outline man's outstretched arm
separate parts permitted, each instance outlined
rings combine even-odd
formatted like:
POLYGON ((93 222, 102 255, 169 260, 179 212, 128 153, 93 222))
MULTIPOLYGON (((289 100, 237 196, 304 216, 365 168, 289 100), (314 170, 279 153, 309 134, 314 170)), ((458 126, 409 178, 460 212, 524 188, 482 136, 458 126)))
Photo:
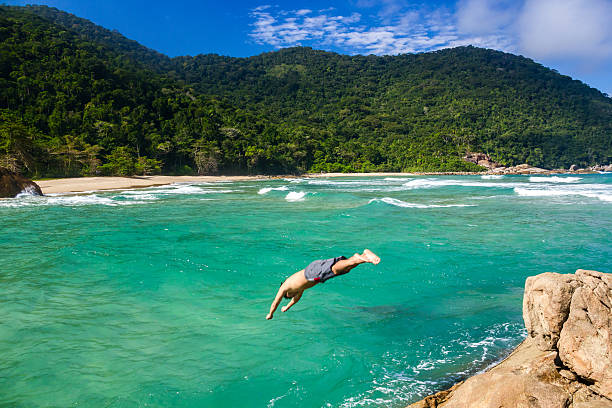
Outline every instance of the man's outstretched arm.
POLYGON ((281 309, 282 312, 285 312, 290 309, 293 305, 299 301, 303 293, 303 291, 298 294, 299 295, 294 296, 288 304, 282 308, 281 309))
POLYGON ((271 305, 269 314, 266 317, 267 321, 273 318, 273 314, 276 310, 282 299, 285 291, 281 286, 278 291, 274 300, 271 305))

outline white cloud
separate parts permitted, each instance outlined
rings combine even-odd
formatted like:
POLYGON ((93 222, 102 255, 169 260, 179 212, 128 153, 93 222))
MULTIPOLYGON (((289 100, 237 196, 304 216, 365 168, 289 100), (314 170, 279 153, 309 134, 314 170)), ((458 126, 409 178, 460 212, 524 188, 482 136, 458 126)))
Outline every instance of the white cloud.
POLYGON ((527 54, 536 56, 540 58, 565 58, 570 57, 597 58, 612 58, 612 28, 610 20, 612 16, 612 2, 604 0, 527 0, 518 21, 520 47, 527 54))
POLYGON ((462 32, 476 34, 489 35, 493 33, 497 33, 505 29, 511 29, 511 23, 515 20, 519 2, 515 2, 488 0, 463 0, 458 2, 456 16, 458 29, 462 32))
POLYGON ((309 10, 285 11, 275 11, 270 7, 254 9, 250 14, 254 19, 250 36, 258 44, 268 44, 278 48, 308 44, 317 47, 324 45, 337 48, 350 53, 377 54, 395 54, 442 48, 458 38, 454 26, 446 14, 443 18, 439 11, 425 17, 420 10, 410 10, 391 16, 391 12, 399 10, 393 1, 383 1, 387 10, 389 24, 367 26, 359 12, 346 15, 333 14, 334 9, 315 11, 309 10))

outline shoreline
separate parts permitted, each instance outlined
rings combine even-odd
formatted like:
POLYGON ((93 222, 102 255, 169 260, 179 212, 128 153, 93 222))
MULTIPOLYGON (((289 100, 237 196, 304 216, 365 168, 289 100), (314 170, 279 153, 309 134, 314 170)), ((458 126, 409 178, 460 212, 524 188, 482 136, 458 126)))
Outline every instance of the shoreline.
POLYGON ((42 190, 44 194, 71 193, 79 193, 93 191, 125 189, 142 188, 165 185, 184 182, 211 182, 234 181, 260 180, 267 178, 278 178, 273 176, 263 176, 258 176, 145 176, 123 177, 95 177, 63 178, 43 180, 33 180, 42 190))
MULTIPOLYGON (((265 180, 270 180, 284 178, 318 178, 359 177, 404 177, 427 176, 454 176, 477 175, 490 175, 495 173, 487 172, 411 172, 407 173, 397 172, 378 172, 374 173, 307 173, 303 175, 263 175, 241 176, 163 176, 165 175, 122 177, 105 176, 49 179, 43 180, 32 180, 42 189, 43 194, 76 193, 95 191, 141 188, 188 182, 221 182, 265 180)), ((540 175, 565 174, 582 174, 574 172, 547 171, 546 173, 536 173, 540 175)), ((508 173, 504 175, 525 175, 525 173, 508 173)))

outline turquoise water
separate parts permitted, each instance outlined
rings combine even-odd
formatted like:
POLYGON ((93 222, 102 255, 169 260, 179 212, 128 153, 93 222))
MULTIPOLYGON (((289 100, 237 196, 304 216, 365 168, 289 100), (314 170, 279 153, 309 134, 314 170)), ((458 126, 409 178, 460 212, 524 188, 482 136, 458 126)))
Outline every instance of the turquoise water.
POLYGON ((491 180, 480 176, 304 179, 175 185, 142 189, 0 200, 0 406, 21 407, 296 407, 399 407, 442 389, 502 358, 525 337, 521 315, 524 278, 547 271, 570 273, 579 267, 612 272, 612 177, 608 175, 560 176, 552 177, 508 176, 491 180), (380 265, 362 265, 345 275, 308 289, 297 306, 267 322, 264 317, 282 279, 316 259, 350 254, 368 247, 382 258, 380 265))

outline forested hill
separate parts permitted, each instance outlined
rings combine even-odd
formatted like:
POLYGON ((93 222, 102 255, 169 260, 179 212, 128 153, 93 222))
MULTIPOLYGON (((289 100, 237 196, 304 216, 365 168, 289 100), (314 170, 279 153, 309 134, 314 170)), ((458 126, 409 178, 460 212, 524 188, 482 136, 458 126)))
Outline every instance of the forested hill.
POLYGON ((349 56, 303 48, 291 48, 247 58, 235 58, 212 55, 169 58, 88 21, 49 7, 0 7, 0 166, 9 166, 37 176, 145 173, 159 171, 175 173, 283 173, 313 171, 445 171, 476 170, 476 166, 460 160, 466 151, 484 151, 503 164, 527 163, 548 168, 609 163, 612 159, 612 100, 598 91, 520 56, 466 46, 429 53, 390 56, 349 56))
MULTIPOLYGON (((461 47, 434 52, 393 56, 346 56, 303 48, 286 49, 249 58, 232 58, 209 55, 176 59, 184 70, 186 80, 203 93, 226 96, 235 105, 264 114, 278 123, 284 122, 331 134, 331 139, 323 139, 324 144, 338 139, 343 143, 350 141, 350 152, 364 153, 360 146, 377 146, 396 168, 406 168, 416 161, 431 164, 431 156, 461 154, 467 149, 489 152, 497 161, 510 164, 527 163, 548 167, 566 167, 573 163, 609 162, 612 158, 612 100, 596 90, 523 57, 475 47, 461 47), (425 151, 428 157, 419 157, 425 151)), ((335 154, 333 147, 322 150, 335 154)))

